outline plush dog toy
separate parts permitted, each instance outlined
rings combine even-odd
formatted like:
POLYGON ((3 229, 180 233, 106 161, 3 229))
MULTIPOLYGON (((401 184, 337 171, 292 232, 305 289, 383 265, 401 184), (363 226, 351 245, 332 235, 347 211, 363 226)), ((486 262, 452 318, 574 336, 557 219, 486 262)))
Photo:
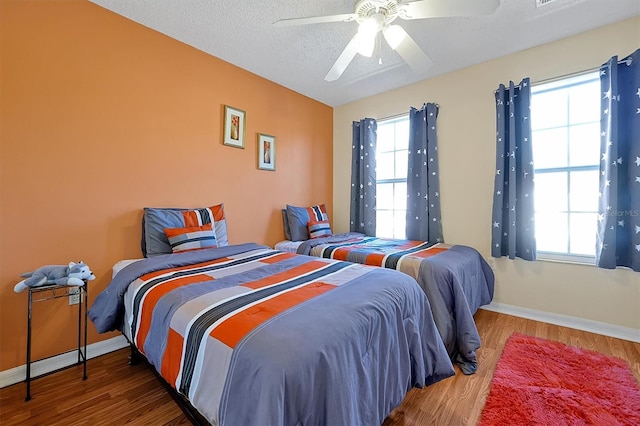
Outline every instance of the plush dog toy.
POLYGON ((68 266, 62 265, 52 265, 44 266, 32 272, 25 273, 21 275, 25 280, 20 281, 14 288, 15 293, 21 292, 30 287, 36 287, 46 285, 56 285, 79 286, 83 285, 85 280, 94 280, 95 276, 87 265, 81 261, 78 263, 70 262, 68 266))

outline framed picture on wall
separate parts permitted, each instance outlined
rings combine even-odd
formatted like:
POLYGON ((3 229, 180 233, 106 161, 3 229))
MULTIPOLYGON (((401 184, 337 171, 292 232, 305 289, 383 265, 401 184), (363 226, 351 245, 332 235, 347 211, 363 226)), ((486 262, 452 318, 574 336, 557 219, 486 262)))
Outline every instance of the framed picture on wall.
POLYGON ((225 104, 224 113, 224 127, 223 144, 234 147, 243 149, 245 145, 245 112, 236 108, 226 105, 225 104))
POLYGON ((258 169, 263 170, 275 171, 275 137, 270 135, 262 134, 258 134, 258 169))

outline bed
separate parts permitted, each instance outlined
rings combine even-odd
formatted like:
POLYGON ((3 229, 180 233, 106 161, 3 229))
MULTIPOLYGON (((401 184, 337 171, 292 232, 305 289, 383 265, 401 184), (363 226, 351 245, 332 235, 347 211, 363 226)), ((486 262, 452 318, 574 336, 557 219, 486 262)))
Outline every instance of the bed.
POLYGON ((465 374, 473 374, 478 368, 476 352, 481 343, 473 316, 479 307, 491 302, 494 292, 494 272, 476 249, 467 246, 371 237, 358 233, 332 234, 324 205, 303 208, 288 205, 282 212, 286 240, 276 244, 274 249, 322 258, 346 261, 398 270, 416 279, 429 300, 434 319, 449 355, 465 374))
POLYGON ((118 264, 112 282, 97 297, 88 314, 100 333, 119 329, 169 384, 209 423, 222 425, 381 424, 410 388, 426 386, 453 375, 454 371, 445 347, 439 335, 426 297, 414 279, 400 272, 351 263, 288 253, 251 243, 181 251, 118 264))

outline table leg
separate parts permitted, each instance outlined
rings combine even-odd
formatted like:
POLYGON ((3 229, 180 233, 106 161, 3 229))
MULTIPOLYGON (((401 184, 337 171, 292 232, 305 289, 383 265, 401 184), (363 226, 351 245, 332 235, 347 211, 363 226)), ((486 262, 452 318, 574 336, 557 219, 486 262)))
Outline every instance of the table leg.
POLYGON ((26 396, 25 401, 29 401, 31 398, 30 392, 31 366, 31 332, 32 310, 32 293, 29 288, 28 299, 28 319, 27 342, 26 365, 26 396))
POLYGON ((83 370, 83 380, 87 379, 87 339, 87 330, 88 308, 88 283, 85 282, 84 287, 84 295, 85 299, 84 310, 84 348, 83 356, 84 363, 83 370))
POLYGON ((82 309, 83 299, 82 288, 78 286, 78 294, 79 298, 78 309, 78 332, 77 336, 78 340, 77 348, 78 352, 77 364, 79 365, 81 361, 81 352, 80 354, 81 346, 81 327, 82 309))

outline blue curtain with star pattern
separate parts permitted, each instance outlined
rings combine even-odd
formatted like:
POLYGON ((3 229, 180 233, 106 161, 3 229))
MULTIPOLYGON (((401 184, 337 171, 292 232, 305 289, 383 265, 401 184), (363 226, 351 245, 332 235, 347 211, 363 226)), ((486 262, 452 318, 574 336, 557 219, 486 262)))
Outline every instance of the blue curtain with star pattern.
POLYGON ((423 104, 421 109, 411 108, 409 115, 409 141, 407 187, 406 238, 410 240, 426 241, 435 243, 444 242, 442 229, 439 186, 439 175, 436 130, 436 121, 439 109, 438 105, 431 103, 423 104))
POLYGON ((596 265, 603 268, 613 269, 617 266, 625 266, 640 272, 640 49, 629 56, 619 61, 616 55, 600 67, 600 75, 602 95, 601 108, 601 140, 600 193, 596 253, 596 265))
POLYGON ((492 257, 508 256, 511 260, 517 257, 527 260, 536 260, 534 193, 533 156, 531 140, 530 107, 531 95, 529 78, 525 78, 518 84, 510 82, 508 88, 501 83, 495 94, 497 131, 496 136, 496 167, 494 185, 492 224, 492 257))
POLYGON ((352 122, 352 158, 351 181, 350 222, 350 231, 359 232, 371 236, 375 236, 376 230, 376 161, 377 121, 371 118, 365 118, 357 122, 352 122))

